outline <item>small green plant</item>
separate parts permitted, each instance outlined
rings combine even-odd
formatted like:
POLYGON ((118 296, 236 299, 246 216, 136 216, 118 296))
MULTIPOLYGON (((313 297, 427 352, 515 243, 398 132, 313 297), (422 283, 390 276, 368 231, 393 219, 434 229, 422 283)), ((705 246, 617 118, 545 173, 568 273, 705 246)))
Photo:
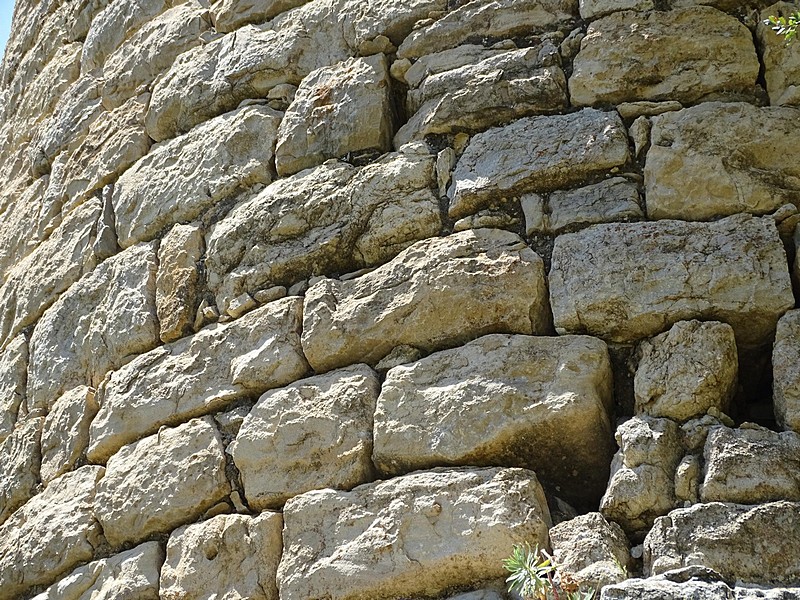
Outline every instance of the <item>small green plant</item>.
POLYGON ((506 580, 510 592, 517 592, 526 600, 592 600, 595 594, 594 590, 582 591, 577 583, 568 573, 559 571, 552 556, 537 546, 532 550, 526 543, 523 547, 515 544, 511 556, 503 560, 503 567, 511 573, 506 580))
POLYGON ((792 41, 796 38, 798 26, 800 23, 800 12, 795 12, 787 17, 781 16, 771 16, 764 20, 764 24, 769 26, 779 35, 783 35, 787 43, 792 41))

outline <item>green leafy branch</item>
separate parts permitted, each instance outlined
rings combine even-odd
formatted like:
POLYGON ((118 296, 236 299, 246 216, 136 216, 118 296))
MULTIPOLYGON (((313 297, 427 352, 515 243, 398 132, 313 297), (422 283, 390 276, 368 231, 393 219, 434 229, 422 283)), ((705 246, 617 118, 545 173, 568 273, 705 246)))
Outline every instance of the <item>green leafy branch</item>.
POLYGON ((771 16, 764 20, 764 24, 770 26, 773 31, 777 34, 785 37, 786 42, 790 42, 796 38, 798 26, 800 23, 800 12, 795 12, 787 17, 781 16, 771 16))
POLYGON ((595 594, 595 590, 581 591, 578 584, 567 573, 559 572, 553 557, 544 550, 540 550, 537 545, 533 550, 526 544, 523 546, 515 545, 511 555, 503 561, 504 568, 511 573, 506 580, 510 592, 517 592, 527 600, 592 600, 595 594))

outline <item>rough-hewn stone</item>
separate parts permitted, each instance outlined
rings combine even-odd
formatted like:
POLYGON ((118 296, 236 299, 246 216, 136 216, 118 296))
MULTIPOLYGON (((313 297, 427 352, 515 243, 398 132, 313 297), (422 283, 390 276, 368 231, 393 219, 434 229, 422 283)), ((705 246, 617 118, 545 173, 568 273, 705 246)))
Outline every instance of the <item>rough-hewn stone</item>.
POLYGON ((45 235, 42 230, 47 224, 47 215, 42 215, 42 197, 48 185, 48 177, 43 177, 26 186, 27 178, 21 178, 9 184, 0 195, 0 282, 4 281, 8 272, 20 261, 40 244, 45 235))
POLYGON ((528 542, 545 547, 550 518, 543 493, 533 473, 522 469, 494 469, 464 469, 421 472, 383 482, 361 486, 350 492, 324 490, 311 492, 295 497, 285 506, 284 553, 278 572, 278 585, 282 597, 327 598, 338 600, 384 596, 437 595, 448 588, 503 576, 502 560, 514 543, 528 542))
POLYGON ((255 517, 244 515, 221 515, 204 522, 183 527, 173 532, 167 545, 166 561, 161 571, 160 588, 160 600, 203 600, 213 598, 245 599, 254 600, 278 600, 276 574, 282 550, 282 532, 283 520, 281 514, 267 511, 255 517))
POLYGON ((800 111, 791 108, 769 107, 759 108, 747 103, 719 103, 713 102, 652 117, 651 143, 644 169, 648 216, 652 219, 670 218, 689 220, 702 220, 743 212, 758 214, 771 212, 788 203, 800 204, 800 150, 792 141, 800 111))
POLYGON ((0 445, 0 455, 3 459, 0 463, 0 525, 17 509, 35 495, 39 481, 39 472, 41 461, 40 440, 44 418, 39 417, 26 420, 18 424, 6 439, 0 445))
POLYGON ((205 248, 202 228, 195 224, 184 225, 178 224, 161 240, 158 257, 159 267, 156 279, 156 305, 161 341, 170 342, 190 333, 200 300, 201 288, 200 262, 205 248))
POLYGON ((89 442, 89 424, 98 411, 94 389, 85 386, 81 386, 68 391, 55 401, 44 422, 41 437, 41 465, 40 474, 42 482, 45 486, 52 480, 73 468, 86 450, 89 442))
POLYGON ((359 169, 342 162, 328 163, 308 172, 277 181, 257 196, 240 204, 212 229, 208 237, 207 265, 209 286, 216 294, 219 308, 226 312, 232 300, 242 294, 278 284, 288 286, 314 275, 344 272, 385 262, 416 241, 437 235, 442 226, 439 204, 434 191, 434 157, 422 148, 406 147, 402 152, 390 154, 376 163, 359 169))
POLYGON ((219 410, 236 398, 261 393, 268 389, 283 386, 306 375, 309 370, 300 346, 302 298, 292 297, 268 304, 229 324, 211 326, 194 335, 160 347, 141 355, 110 375, 99 390, 100 410, 90 429, 91 440, 88 455, 92 461, 104 461, 122 446, 155 431, 162 425, 175 425, 188 419, 219 410))
POLYGON ((232 31, 248 23, 264 22, 286 11, 306 3, 310 0, 218 0, 211 6, 211 17, 217 30, 226 33, 232 31))
POLYGON ((764 67, 764 77, 771 106, 800 106, 800 51, 796 44, 787 44, 785 37, 774 32, 771 27, 763 22, 770 16, 782 16, 787 18, 797 10, 796 4, 780 1, 761 11, 756 30, 756 37, 758 41, 764 67))
POLYGON ((558 236, 553 250, 550 283, 553 313, 557 331, 561 333, 588 333, 613 342, 630 342, 660 333, 681 320, 696 318, 726 322, 733 327, 739 347, 761 345, 770 339, 780 316, 794 305, 783 247, 772 219, 737 215, 711 223, 661 222, 596 225, 576 233, 558 236))
POLYGON ((580 183, 592 174, 605 172, 625 164, 629 157, 627 134, 618 113, 586 109, 578 112, 562 115, 529 117, 518 120, 504 127, 494 128, 473 137, 457 164, 448 194, 450 201, 449 213, 451 217, 458 218, 474 212, 503 197, 518 195, 525 192, 546 192, 580 183), (561 140, 559 144, 553 144, 553 139, 561 140))
POLYGON ((27 340, 24 335, 20 335, 9 343, 7 347, 0 354, 0 444, 11 434, 17 419, 18 413, 25 398, 29 352, 27 340))
POLYGON ((234 200, 237 195, 271 182, 274 176, 270 165, 274 152, 274 146, 281 114, 267 107, 259 106, 248 106, 216 118, 202 124, 185 135, 158 146, 124 173, 114 186, 113 200, 120 246, 127 247, 139 241, 151 239, 168 226, 198 218, 221 202, 234 200))
POLYGON ((428 352, 459 344, 488 333, 510 333, 541 334, 550 330, 543 262, 517 235, 499 230, 478 229, 418 242, 382 267, 351 281, 324 279, 306 291, 302 343, 309 362, 316 371, 324 371, 356 362, 376 363, 398 345, 408 344, 428 352))
POLYGON ((99 481, 95 503, 95 512, 109 543, 116 548, 127 542, 138 542, 155 533, 165 533, 200 516, 206 510, 230 493, 231 487, 225 473, 224 447, 211 418, 195 419, 175 428, 164 428, 156 434, 124 447, 108 460, 105 477, 99 481))
POLYGON ((733 17, 710 7, 696 6, 667 11, 636 12, 625 11, 612 14, 591 23, 581 43, 581 49, 574 61, 574 71, 568 82, 571 101, 576 107, 641 100, 676 100, 682 103, 693 103, 707 99, 752 95, 759 70, 759 63, 750 31, 733 17), (692 31, 691 41, 686 39, 686 31, 692 31))
POLYGON ((773 373, 773 397, 775 417, 778 423, 782 428, 800 433, 800 311, 793 310, 786 313, 778 322, 772 357, 773 373))
POLYGON ((373 478, 372 449, 373 416, 377 398, 381 388, 377 374, 365 365, 357 365, 300 381, 285 388, 268 392, 260 398, 243 423, 235 441, 229 449, 241 474, 248 505, 253 509, 278 508, 291 497, 315 489, 327 488, 350 489, 373 478))

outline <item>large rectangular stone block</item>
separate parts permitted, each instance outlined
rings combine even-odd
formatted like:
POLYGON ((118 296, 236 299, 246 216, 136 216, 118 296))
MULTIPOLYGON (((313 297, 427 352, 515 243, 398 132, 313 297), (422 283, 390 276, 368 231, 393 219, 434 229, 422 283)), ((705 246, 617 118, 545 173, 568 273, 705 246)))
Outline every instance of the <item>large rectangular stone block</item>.
POLYGON ((800 433, 800 311, 792 310, 782 317, 778 323, 772 357, 773 373, 773 396, 775 416, 780 427, 800 433))

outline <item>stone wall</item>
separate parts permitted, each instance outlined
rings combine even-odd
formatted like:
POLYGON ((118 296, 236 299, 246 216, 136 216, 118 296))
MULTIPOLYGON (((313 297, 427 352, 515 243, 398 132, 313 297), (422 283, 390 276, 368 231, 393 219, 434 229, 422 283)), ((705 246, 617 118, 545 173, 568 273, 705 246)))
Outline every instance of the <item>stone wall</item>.
POLYGON ((219 0, 18 0, 0 75, 0 599, 301 599, 506 598, 502 561, 518 543, 552 550, 563 571, 608 598, 800 598, 800 312, 794 309, 800 217, 800 45, 787 46, 761 20, 795 7, 720 0, 219 0))

